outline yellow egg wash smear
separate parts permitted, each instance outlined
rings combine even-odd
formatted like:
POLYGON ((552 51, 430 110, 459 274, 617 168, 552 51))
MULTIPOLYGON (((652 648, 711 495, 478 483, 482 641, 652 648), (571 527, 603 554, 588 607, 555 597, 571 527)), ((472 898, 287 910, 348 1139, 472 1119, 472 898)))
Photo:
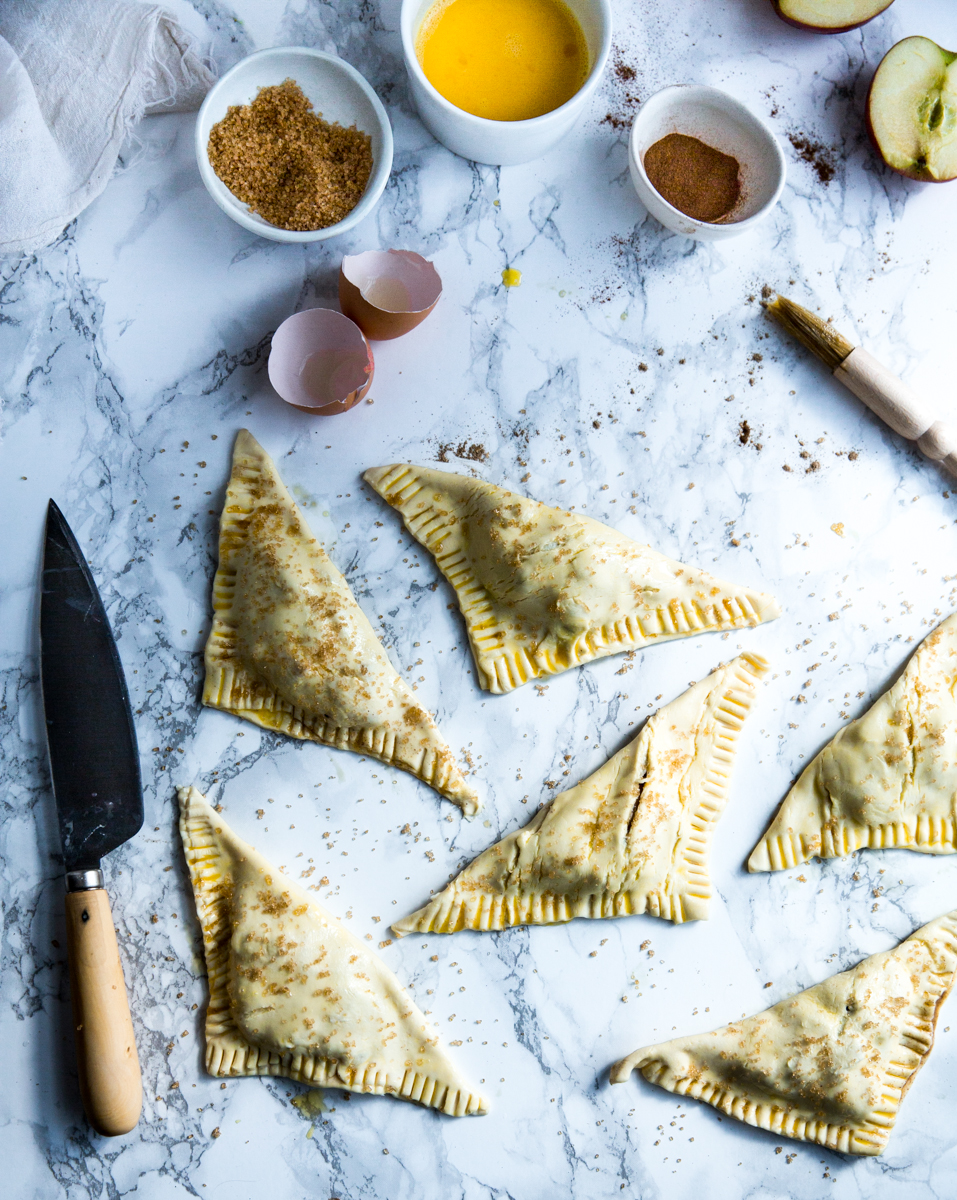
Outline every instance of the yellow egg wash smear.
POLYGON ((550 112, 568 101, 584 83, 589 69, 588 49, 579 22, 561 0, 441 0, 425 16, 416 39, 416 52, 424 73, 438 92, 455 106, 474 115, 498 121, 526 120, 550 112))

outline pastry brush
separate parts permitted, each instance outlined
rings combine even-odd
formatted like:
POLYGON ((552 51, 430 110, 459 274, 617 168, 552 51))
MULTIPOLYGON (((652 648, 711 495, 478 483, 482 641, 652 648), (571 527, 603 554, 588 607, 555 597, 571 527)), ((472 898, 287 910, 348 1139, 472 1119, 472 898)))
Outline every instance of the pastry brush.
POLYGON ((783 296, 777 294, 765 307, 778 323, 831 369, 836 379, 852 392, 885 423, 898 434, 915 442, 924 455, 940 464, 957 477, 957 427, 943 420, 904 382, 863 348, 855 345, 815 314, 783 296))

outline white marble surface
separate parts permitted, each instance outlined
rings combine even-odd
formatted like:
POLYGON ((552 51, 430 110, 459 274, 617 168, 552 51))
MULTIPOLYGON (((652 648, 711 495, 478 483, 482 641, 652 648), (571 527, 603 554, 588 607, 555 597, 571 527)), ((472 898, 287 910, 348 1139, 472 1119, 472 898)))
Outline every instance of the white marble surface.
POLYGON ((638 1081, 609 1088, 607 1066, 633 1047, 751 1013, 894 942, 956 902, 957 860, 878 852, 774 876, 748 877, 742 863, 796 772, 844 720, 864 710, 955 597, 955 500, 939 471, 882 426, 763 318, 757 299, 765 283, 811 303, 951 410, 956 187, 919 187, 878 167, 861 125, 868 78, 887 47, 910 32, 957 45, 953 0, 903 0, 861 32, 827 39, 786 28, 764 0, 629 1, 616 4, 619 58, 638 72, 627 86, 611 77, 575 135, 543 161, 499 171, 466 163, 432 142, 410 109, 399 54, 396 2, 179 4, 176 12, 212 40, 220 68, 252 49, 291 42, 337 50, 367 75, 387 105, 396 133, 395 170, 379 210, 349 238, 304 249, 262 241, 229 222, 204 193, 192 154, 192 116, 153 117, 142 126, 140 152, 53 248, 0 269, 2 660, 2 1121, 7 1196, 304 1197, 517 1200, 679 1197, 944 1197, 957 1195, 957 1000, 881 1159, 856 1161, 756 1131, 638 1081), (290 1102, 300 1088, 280 1080, 211 1081, 201 1068, 204 969, 175 826, 173 785, 193 781, 221 803, 234 828, 294 876, 313 858, 328 906, 362 936, 415 907, 476 851, 529 817, 554 782, 576 782, 631 736, 644 716, 741 647, 766 653, 775 670, 745 731, 730 804, 714 841, 716 895, 711 921, 677 928, 649 917, 401 941, 382 951, 494 1104, 487 1118, 454 1121, 403 1103, 331 1093, 320 1119, 305 1118, 290 1102), (728 638, 698 637, 624 660, 606 660, 501 698, 478 693, 449 587, 358 477, 364 467, 400 459, 433 463, 446 443, 449 464, 595 516, 684 560, 777 594, 787 612, 776 624, 728 638), (233 434, 245 424, 268 448, 399 665, 417 684, 456 752, 469 753, 487 809, 471 824, 409 776, 319 746, 291 743, 197 705, 218 523, 233 434), (58 840, 41 739, 35 622, 41 523, 51 494, 71 520, 101 585, 135 701, 146 789, 146 827, 106 865, 129 980, 146 1087, 143 1117, 134 1133, 111 1141, 90 1134, 79 1105, 70 1037, 58 840), (668 234, 641 210, 628 183, 625 136, 605 114, 627 121, 628 98, 680 80, 722 85, 767 118, 785 141, 791 171, 781 207, 755 234, 710 248, 668 234), (374 401, 339 419, 312 419, 277 400, 263 370, 270 331, 294 309, 332 303, 339 255, 382 245, 415 249, 434 259, 447 288, 435 315, 406 339, 378 346, 374 401), (827 186, 793 151, 788 132, 828 146, 837 172, 827 186), (487 462, 457 460, 460 443, 484 445, 487 462), (524 272, 520 289, 500 286, 504 266, 524 272))

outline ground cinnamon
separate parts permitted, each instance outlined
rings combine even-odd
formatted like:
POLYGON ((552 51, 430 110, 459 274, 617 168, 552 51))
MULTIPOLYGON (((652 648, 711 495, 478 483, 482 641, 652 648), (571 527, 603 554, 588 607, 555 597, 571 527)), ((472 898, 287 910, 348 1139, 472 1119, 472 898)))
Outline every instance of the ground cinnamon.
POLYGON ((694 137, 678 133, 671 133, 655 142, 645 153, 643 161, 645 171, 652 185, 667 202, 695 220, 717 224, 730 215, 739 201, 741 190, 738 160, 694 137))

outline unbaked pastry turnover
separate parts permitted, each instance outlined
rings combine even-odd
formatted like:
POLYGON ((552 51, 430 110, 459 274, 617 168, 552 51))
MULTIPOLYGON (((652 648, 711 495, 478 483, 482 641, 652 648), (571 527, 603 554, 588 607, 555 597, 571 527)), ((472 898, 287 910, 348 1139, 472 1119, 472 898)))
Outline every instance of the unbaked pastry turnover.
POLYGON ((862 848, 905 848, 931 854, 954 853, 957 845, 957 616, 953 614, 938 626, 919 647, 896 683, 860 718, 845 726, 803 771, 747 862, 751 872, 787 869, 814 857, 829 858, 846 855, 862 848))
POLYGON ((467 783, 432 718, 397 673, 343 577, 315 538, 280 478, 272 460, 247 430, 238 432, 220 529, 219 562, 213 585, 213 622, 205 653, 204 704, 225 710, 268 729, 362 754, 410 772, 471 815, 480 807, 476 792, 467 783))
POLYGON ((573 514, 509 492, 484 481, 422 467, 396 464, 366 471, 363 478, 401 515, 409 532, 433 554, 441 571, 453 586, 466 623, 481 686, 494 693, 506 692, 534 678, 554 674, 601 657, 641 648, 653 642, 758 624, 781 615, 773 597, 723 582, 698 569, 681 564, 584 515, 573 514))
POLYGON ((737 737, 768 664, 756 655, 746 654, 723 666, 652 716, 637 737, 582 783, 554 798, 530 823, 480 854, 455 880, 423 908, 393 925, 395 933, 452 933, 462 929, 499 930, 513 925, 562 923, 577 917, 597 918, 647 913, 676 922, 706 918, 712 891, 708 868, 710 840, 726 803, 737 737))
POLYGON ((893 950, 873 955, 860 964, 758 1014, 709 1033, 680 1038, 636 1051, 611 1067, 611 1082, 623 1083, 637 1067, 648 1081, 676 1094, 704 1101, 730 1116, 773 1133, 857 1155, 879 1155, 887 1143, 903 1097, 932 1048, 939 1008, 951 989, 957 969, 957 914, 955 910, 924 926, 893 950))
POLYGON ((310 1085, 390 1095, 458 1116, 484 1114, 487 1105, 442 1052, 421 1011, 385 964, 303 890, 235 835, 194 787, 179 790, 181 833, 204 941, 210 996, 205 1025, 207 1070, 214 1076, 279 1075, 310 1085))

